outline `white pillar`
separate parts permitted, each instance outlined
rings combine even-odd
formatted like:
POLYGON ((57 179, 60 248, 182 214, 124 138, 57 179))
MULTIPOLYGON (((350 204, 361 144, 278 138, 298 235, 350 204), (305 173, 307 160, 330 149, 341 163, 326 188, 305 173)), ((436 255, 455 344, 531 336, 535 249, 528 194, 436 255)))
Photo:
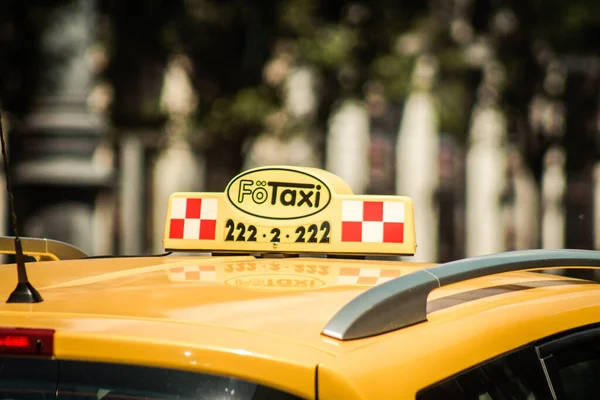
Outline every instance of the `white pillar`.
MULTIPOLYGON (((593 177, 594 181, 594 188, 593 192, 594 200, 594 241, 596 250, 600 250, 600 163, 597 163, 594 168, 594 173, 593 177)), ((594 273, 595 278, 600 281, 600 271, 596 270, 594 273)))
POLYGON ((176 56, 171 61, 166 71, 161 98, 161 106, 169 115, 166 131, 169 141, 166 149, 160 154, 156 163, 153 167, 152 176, 153 187, 152 198, 153 241, 152 252, 159 253, 165 250, 162 241, 165 227, 166 216, 169 196, 174 192, 201 191, 205 188, 205 175, 206 169, 204 157, 194 152, 187 140, 187 136, 189 132, 189 116, 197 104, 197 98, 188 76, 189 60, 184 56, 176 56))
POLYGON ((435 200, 435 194, 439 184, 439 157, 440 144, 438 118, 433 96, 430 91, 435 82, 437 71, 437 61, 431 56, 421 56, 416 62, 413 74, 413 90, 407 100, 399 130, 396 151, 396 194, 412 197, 415 207, 415 228, 418 247, 415 256, 410 257, 410 261, 436 261, 438 254, 438 205, 435 200))
POLYGON ((121 154, 120 199, 120 216, 119 220, 120 238, 120 247, 118 250, 120 254, 129 255, 140 254, 143 252, 144 228, 144 214, 143 212, 146 208, 144 192, 144 149, 140 138, 134 134, 126 134, 121 141, 121 154))
POLYGON ((411 197, 415 206, 415 226, 418 245, 416 255, 410 260, 419 261, 433 261, 437 260, 438 234, 438 206, 435 201, 435 193, 439 184, 438 157, 440 145, 436 113, 432 95, 425 91, 415 91, 409 95, 404 111, 397 144, 396 155, 396 193, 411 197))
POLYGON ((501 203, 501 198, 506 186, 506 178, 505 173, 507 158, 505 146, 506 126, 505 117, 498 108, 491 106, 487 106, 473 111, 470 136, 471 140, 466 159, 466 256, 469 257, 500 252, 505 250, 503 207, 501 203))
POLYGON ((543 203, 542 226, 542 247, 546 249, 557 249, 564 248, 565 244, 565 223, 566 219, 565 215, 563 199, 566 188, 566 176, 564 171, 565 159, 566 155, 560 147, 556 146, 548 150, 545 156, 545 167, 542 180, 542 199, 543 203))
MULTIPOLYGON (((8 235, 8 229, 12 221, 10 217, 9 200, 7 190, 7 183, 5 177, 5 173, 3 164, 4 160, 0 164, 0 236, 4 236, 8 235)), ((1 110, 2 114, 2 130, 3 128, 7 154, 9 151, 10 129, 10 124, 5 113, 1 110)), ((4 264, 6 261, 6 256, 0 253, 0 264, 4 264)), ((9 168, 12 172, 12 160, 9 159, 9 168)))
POLYGON ((594 200, 594 241, 596 250, 600 250, 600 163, 597 163, 594 168, 593 178, 594 180, 594 188, 593 192, 594 200))
POLYGON ((529 249, 538 247, 539 235, 539 220, 540 216, 539 203, 539 192, 533 175, 524 162, 520 152, 515 151, 516 162, 514 180, 515 197, 513 210, 516 250, 529 249))
MULTIPOLYGON (((0 191, 0 236, 6 236, 8 233, 8 227, 12 222, 10 218, 10 213, 8 199, 8 195, 6 189, 6 180, 4 176, 4 168, 1 168, 2 173, 0 176, 0 185, 2 188, 0 191)), ((0 253, 0 264, 6 263, 6 256, 0 253)))
POLYGON ((115 208, 115 196, 107 191, 103 191, 97 195, 92 220, 94 236, 93 240, 94 255, 114 255, 113 235, 115 208))
POLYGON ((334 111, 330 120, 326 148, 326 169, 346 181, 355 194, 364 194, 369 182, 370 121, 369 114, 363 103, 356 100, 345 100, 340 105, 338 109, 334 111))
POLYGON ((315 91, 316 87, 316 78, 315 71, 310 68, 305 66, 301 66, 293 69, 289 74, 285 82, 285 105, 291 117, 306 120, 311 120, 315 115, 317 108, 317 99, 315 91))
POLYGON ((178 139, 173 141, 167 149, 159 158, 153 168, 153 180, 154 184, 153 193, 153 252, 159 253, 164 251, 164 247, 162 242, 165 225, 169 195, 175 192, 193 192, 202 191, 205 186, 205 167, 203 158, 196 156, 187 142, 183 139, 178 139))

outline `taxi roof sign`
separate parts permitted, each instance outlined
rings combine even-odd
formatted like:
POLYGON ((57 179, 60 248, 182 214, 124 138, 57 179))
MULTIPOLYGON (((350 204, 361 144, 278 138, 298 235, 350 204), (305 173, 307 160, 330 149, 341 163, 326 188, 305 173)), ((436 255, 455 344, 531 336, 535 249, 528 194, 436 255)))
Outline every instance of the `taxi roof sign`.
POLYGON ((355 195, 345 181, 330 172, 316 168, 281 166, 267 166, 251 169, 240 173, 229 182, 224 193, 175 193, 170 196, 164 236, 164 246, 166 251, 200 251, 236 253, 312 253, 362 255, 414 255, 416 247, 413 204, 411 198, 400 196, 355 195))

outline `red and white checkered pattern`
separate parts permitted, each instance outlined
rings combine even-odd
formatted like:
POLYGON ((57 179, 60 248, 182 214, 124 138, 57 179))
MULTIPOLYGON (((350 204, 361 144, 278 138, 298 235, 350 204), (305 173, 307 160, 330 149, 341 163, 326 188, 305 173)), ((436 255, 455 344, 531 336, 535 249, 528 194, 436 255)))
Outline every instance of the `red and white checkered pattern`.
POLYGON ((215 236, 218 204, 218 199, 214 198, 172 198, 171 208, 169 238, 176 239, 214 240, 215 236))
POLYGON ((378 285, 398 277, 401 276, 401 271, 392 269, 386 269, 370 267, 360 267, 352 268, 346 267, 348 268, 340 268, 339 275, 337 279, 337 284, 342 285, 353 285, 357 284, 368 285, 378 285))
POLYGON ((404 238, 404 202, 380 201, 353 201, 342 201, 342 234, 341 238, 342 242, 397 243, 402 243, 404 238))
POLYGON ((212 282, 216 281, 216 274, 215 267, 211 265, 205 266, 189 266, 179 267, 173 268, 169 270, 169 278, 173 281, 199 281, 212 282))

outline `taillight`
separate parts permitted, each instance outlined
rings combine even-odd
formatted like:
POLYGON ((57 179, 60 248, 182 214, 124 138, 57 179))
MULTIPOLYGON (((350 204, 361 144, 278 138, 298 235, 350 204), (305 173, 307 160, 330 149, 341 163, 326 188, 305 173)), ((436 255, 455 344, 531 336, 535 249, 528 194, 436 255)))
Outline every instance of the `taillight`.
POLYGON ((0 355, 4 354, 19 355, 28 355, 53 356, 53 348, 54 330, 46 329, 12 328, 0 328, 0 355))

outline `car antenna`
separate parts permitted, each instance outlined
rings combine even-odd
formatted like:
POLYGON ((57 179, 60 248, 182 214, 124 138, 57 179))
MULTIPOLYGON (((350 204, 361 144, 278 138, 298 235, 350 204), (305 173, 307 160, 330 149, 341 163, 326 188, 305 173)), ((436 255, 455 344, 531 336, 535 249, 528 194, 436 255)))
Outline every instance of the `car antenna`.
POLYGON ((14 198, 12 188, 12 183, 9 171, 9 165, 6 150, 6 146, 2 124, 2 114, 0 111, 0 137, 2 148, 2 153, 4 160, 4 168, 7 185, 7 190, 9 195, 11 216, 15 241, 15 252, 18 280, 17 286, 8 298, 7 303, 38 303, 43 301, 43 299, 37 290, 31 284, 28 279, 25 263, 25 257, 23 253, 22 245, 18 234, 17 219, 14 204, 14 198))

